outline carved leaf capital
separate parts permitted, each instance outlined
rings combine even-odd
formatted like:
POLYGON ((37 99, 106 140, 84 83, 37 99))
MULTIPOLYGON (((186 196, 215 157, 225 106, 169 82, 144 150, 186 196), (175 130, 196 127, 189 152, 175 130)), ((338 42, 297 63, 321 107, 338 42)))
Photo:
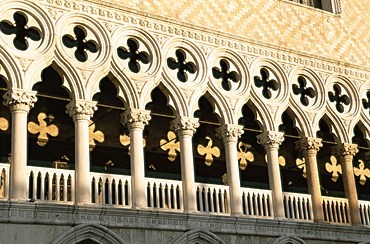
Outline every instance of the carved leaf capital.
POLYGON ((310 150, 319 151, 320 149, 323 145, 321 141, 322 141, 321 139, 317 138, 305 137, 307 138, 302 138, 302 139, 295 142, 296 146, 295 148, 300 151, 304 151, 303 152, 310 150))
POLYGON ((145 125, 147 125, 149 122, 151 118, 150 113, 151 112, 147 110, 133 109, 128 109, 128 110, 121 114, 121 123, 128 126, 129 130, 136 128, 144 129, 145 125))
POLYGON ((15 89, 13 88, 4 94, 3 99, 4 97, 3 103, 4 105, 9 106, 10 110, 13 111, 22 110, 28 112, 33 107, 35 102, 37 101, 36 92, 34 91, 28 91, 20 89, 15 89))
POLYGON ((342 157, 347 156, 351 156, 353 157, 358 151, 357 144, 354 144, 345 143, 332 147, 332 153, 337 156, 342 157))
POLYGON ((66 113, 70 115, 73 119, 74 120, 79 119, 83 119, 90 120, 90 116, 91 118, 96 110, 97 110, 96 103, 97 102, 78 100, 70 102, 66 106, 66 113))
POLYGON ((196 131, 196 130, 199 126, 199 124, 198 119, 194 118, 185 117, 181 116, 180 118, 177 118, 172 121, 171 120, 171 124, 170 129, 172 130, 180 136, 186 134, 192 136, 196 131))
POLYGON ((217 136, 222 139, 224 143, 231 142, 237 142, 240 137, 244 132, 243 130, 243 126, 227 124, 226 124, 216 129, 216 136, 217 136))
POLYGON ((284 134, 281 132, 267 131, 257 136, 257 142, 266 148, 275 147, 279 147, 284 140, 284 134))

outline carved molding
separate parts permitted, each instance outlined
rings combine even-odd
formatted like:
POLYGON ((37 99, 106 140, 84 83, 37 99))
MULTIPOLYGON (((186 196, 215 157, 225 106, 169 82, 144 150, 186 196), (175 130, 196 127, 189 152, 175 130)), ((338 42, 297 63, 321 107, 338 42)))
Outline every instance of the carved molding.
POLYGON ((295 145, 296 150, 298 150, 304 152, 309 150, 313 150, 316 152, 318 152, 323 145, 321 141, 323 140, 319 138, 305 137, 307 138, 303 138, 295 142, 296 146, 295 145))
POLYGON ((78 100, 70 102, 66 106, 66 113, 73 118, 73 120, 79 119, 90 120, 94 113, 97 109, 96 104, 96 102, 79 100, 78 100))
POLYGON ((183 135, 186 135, 193 136, 193 135, 196 131, 196 130, 199 126, 199 120, 196 118, 192 118, 180 116, 182 117, 178 118, 177 118, 172 121, 171 120, 170 130, 173 130, 179 137, 183 135))
POLYGON ((20 110, 23 111, 29 112, 30 109, 34 107, 35 102, 37 101, 36 92, 34 91, 28 91, 20 89, 17 89, 13 88, 4 94, 3 97, 4 98, 3 103, 4 105, 9 107, 11 111, 11 112, 20 110))
POLYGON ((128 109, 128 110, 121 114, 121 122, 122 124, 127 126, 129 130, 135 129, 139 129, 143 130, 146 125, 148 124, 151 118, 150 113, 151 112, 147 110, 133 109, 128 109))
POLYGON ((243 130, 243 126, 227 124, 226 124, 216 129, 216 136, 217 136, 222 139, 224 143, 231 142, 237 142, 240 137, 244 132, 243 130))
POLYGON ((284 133, 280 132, 268 131, 267 132, 263 132, 263 133, 257 136, 257 142, 263 146, 267 149, 272 147, 276 147, 278 148, 284 140, 284 133))

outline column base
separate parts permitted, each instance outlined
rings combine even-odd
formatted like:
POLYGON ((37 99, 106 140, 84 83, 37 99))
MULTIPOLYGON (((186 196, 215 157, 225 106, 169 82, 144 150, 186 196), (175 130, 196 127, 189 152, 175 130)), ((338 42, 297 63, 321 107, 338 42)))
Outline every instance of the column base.
POLYGON ((275 220, 288 220, 288 218, 284 217, 274 217, 275 220))
POLYGON ((75 202, 74 205, 81 206, 89 206, 96 205, 96 203, 86 202, 75 202))
POLYGON ((152 209, 146 206, 132 206, 131 209, 136 210, 145 210, 152 209))

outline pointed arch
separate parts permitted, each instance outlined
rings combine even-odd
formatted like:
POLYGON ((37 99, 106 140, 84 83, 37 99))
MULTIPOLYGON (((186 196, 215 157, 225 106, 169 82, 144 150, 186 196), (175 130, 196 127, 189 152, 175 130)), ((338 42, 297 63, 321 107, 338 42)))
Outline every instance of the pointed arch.
POLYGON ((282 236, 274 240, 269 242, 269 244, 307 244, 307 242, 306 242, 300 238, 295 236, 282 236))
POLYGON ((20 68, 12 57, 4 48, 0 46, 0 76, 2 76, 6 82, 9 89, 13 88, 17 88, 21 89, 24 88, 23 85, 22 80, 23 82, 23 76, 20 68))
POLYGON ((108 228, 104 226, 97 224, 82 224, 73 227, 63 232, 56 237, 50 244, 74 244, 84 240, 90 240, 94 241, 98 243, 107 244, 122 244, 126 243, 119 235, 108 228))
POLYGON ((209 231, 203 230, 193 230, 186 232, 181 235, 173 240, 170 244, 185 244, 189 243, 210 244, 226 244, 221 238, 209 231))

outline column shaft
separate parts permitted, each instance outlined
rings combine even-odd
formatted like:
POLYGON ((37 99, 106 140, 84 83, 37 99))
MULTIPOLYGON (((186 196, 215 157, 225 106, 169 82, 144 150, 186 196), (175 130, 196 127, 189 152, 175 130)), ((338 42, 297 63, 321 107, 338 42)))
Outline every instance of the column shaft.
POLYGON ((131 175, 131 184, 132 204, 132 208, 147 208, 147 187, 145 179, 145 165, 143 143, 143 132, 145 125, 147 125, 150 118, 150 111, 145 110, 133 109, 129 109, 121 115, 121 123, 127 126, 130 132, 130 153, 131 175))
POLYGON ((17 89, 10 89, 4 96, 3 104, 9 106, 12 116, 11 148, 11 156, 10 179, 10 185, 9 200, 23 200, 28 199, 27 192, 28 179, 27 170, 27 140, 28 142, 27 133, 28 112, 34 105, 37 99, 36 96, 36 92, 17 89))
POLYGON ((305 158, 305 162, 307 179, 308 190, 311 195, 311 199, 313 211, 313 216, 314 222, 324 222, 324 215, 322 206, 321 189, 320 187, 319 172, 317 164, 317 153, 321 146, 322 147, 321 139, 316 138, 312 138, 306 137, 296 142, 296 149, 300 150, 305 158))
POLYGON ((242 126, 226 124, 217 129, 217 135, 223 139, 225 150, 225 155, 228 184, 229 186, 230 198, 231 214, 235 216, 242 215, 243 213, 242 198, 240 186, 240 174, 238 162, 237 149, 237 142, 239 138, 243 132, 242 126))
POLYGON ((193 212, 197 211, 197 205, 196 192, 195 179, 194 162, 192 141, 192 137, 196 130, 199 126, 198 119, 190 118, 182 116, 172 121, 171 122, 171 129, 175 131, 180 141, 180 151, 181 171, 182 187, 183 191, 184 211, 187 212, 193 212))
POLYGON ((90 204, 92 200, 91 187, 90 164, 89 136, 89 125, 90 119, 93 115, 94 111, 96 111, 96 102, 86 101, 80 100, 76 100, 69 103, 66 107, 66 111, 72 118, 74 122, 75 126, 75 204, 90 204))
POLYGON ((353 157, 358 151, 356 144, 350 144, 344 143, 333 148, 333 154, 337 155, 342 167, 342 172, 345 196, 348 200, 349 209, 351 220, 352 225, 358 226, 361 225, 361 220, 359 210, 359 205, 357 192, 352 163, 353 157))
POLYGON ((267 154, 269 181, 270 188, 272 192, 273 212, 276 219, 285 219, 285 214, 283 202, 283 197, 281 181, 280 168, 278 158, 278 149, 284 139, 283 133, 269 131, 271 132, 265 132, 257 136, 258 143, 263 145, 267 154))

